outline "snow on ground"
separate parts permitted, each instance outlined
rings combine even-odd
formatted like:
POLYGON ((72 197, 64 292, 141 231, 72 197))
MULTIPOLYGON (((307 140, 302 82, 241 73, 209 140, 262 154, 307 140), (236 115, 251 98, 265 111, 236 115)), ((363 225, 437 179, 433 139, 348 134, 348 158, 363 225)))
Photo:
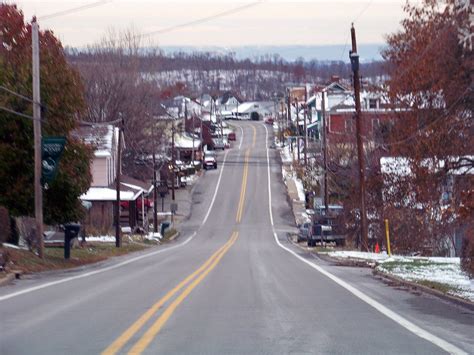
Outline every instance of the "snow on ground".
POLYGON ((357 259, 371 261, 380 261, 384 260, 388 258, 388 254, 384 253, 374 253, 355 251, 335 251, 329 253, 329 256, 338 258, 351 259, 357 259))
POLYGON ((115 236, 105 235, 101 236, 86 236, 86 241, 89 242, 115 242, 115 236))
POLYGON ((281 151, 282 162, 284 163, 287 162, 291 162, 293 161, 293 157, 290 151, 290 149, 289 145, 286 145, 281 151))
POLYGON ((145 235, 145 238, 149 240, 157 240, 157 241, 161 239, 162 239, 162 237, 161 233, 157 232, 156 233, 152 232, 151 232, 147 235, 145 235))
POLYGON ((301 180, 296 178, 294 178, 294 181, 297 189, 298 195, 299 200, 305 202, 305 194, 303 184, 301 180))
POLYGON ((377 263, 377 270, 400 278, 408 281, 421 282, 432 282, 442 284, 450 288, 446 293, 464 298, 474 302, 474 280, 472 280, 461 270, 459 258, 404 256, 398 256, 394 255, 390 257, 385 253, 372 253, 353 251, 335 251, 327 254, 332 257, 356 260, 364 260, 377 263))

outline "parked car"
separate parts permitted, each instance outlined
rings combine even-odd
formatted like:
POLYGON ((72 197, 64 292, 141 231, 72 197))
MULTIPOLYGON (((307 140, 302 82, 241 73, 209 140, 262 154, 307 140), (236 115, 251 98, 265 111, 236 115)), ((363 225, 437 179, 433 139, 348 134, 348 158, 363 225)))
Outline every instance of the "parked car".
POLYGON ((215 153, 211 151, 206 151, 205 153, 203 165, 203 168, 207 170, 208 168, 212 168, 217 169, 217 161, 215 155, 215 153))
POLYGON ((220 149, 224 150, 225 148, 225 144, 223 140, 224 139, 218 138, 213 138, 213 141, 214 149, 220 149))
POLYGON ((273 125, 274 121, 275 120, 271 117, 266 117, 264 121, 266 124, 273 125))
POLYGON ((228 140, 231 141, 236 141, 236 136, 235 132, 232 132, 228 134, 228 140))
POLYGON ((311 227, 311 222, 305 222, 299 226, 299 230, 297 238, 297 242, 306 241, 308 240, 308 235, 310 231, 311 227))

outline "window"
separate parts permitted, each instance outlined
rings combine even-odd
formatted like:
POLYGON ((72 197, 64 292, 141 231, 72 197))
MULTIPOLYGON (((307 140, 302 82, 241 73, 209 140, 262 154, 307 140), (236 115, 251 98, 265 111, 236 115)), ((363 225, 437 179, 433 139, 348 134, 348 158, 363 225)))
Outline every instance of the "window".
POLYGON ((352 117, 345 119, 345 132, 348 133, 353 133, 354 131, 354 122, 352 117))
POLYGON ((373 133, 376 133, 380 131, 380 120, 377 118, 373 119, 372 120, 372 129, 373 133))
POLYGON ((369 99, 369 109, 377 109, 378 107, 378 100, 376 99, 369 99))

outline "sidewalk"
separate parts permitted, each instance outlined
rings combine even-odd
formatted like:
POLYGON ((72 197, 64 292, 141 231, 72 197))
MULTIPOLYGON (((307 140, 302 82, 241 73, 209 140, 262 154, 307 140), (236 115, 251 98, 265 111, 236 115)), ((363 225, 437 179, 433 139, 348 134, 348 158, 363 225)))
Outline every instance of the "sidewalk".
POLYGON ((295 221, 297 225, 304 223, 308 217, 306 211, 305 204, 305 200, 302 201, 295 181, 296 177, 293 177, 293 173, 291 163, 284 159, 284 154, 281 150, 283 164, 282 165, 282 174, 284 183, 287 187, 287 191, 295 221))
POLYGON ((176 213, 173 217, 173 222, 175 227, 185 220, 188 219, 191 213, 192 203, 192 188, 199 178, 198 172, 193 179, 187 182, 187 186, 185 187, 175 189, 175 201, 172 200, 172 193, 171 188, 162 201, 162 197, 158 196, 157 201, 157 207, 158 223, 165 221, 171 222, 171 204, 176 203, 178 208, 176 213))

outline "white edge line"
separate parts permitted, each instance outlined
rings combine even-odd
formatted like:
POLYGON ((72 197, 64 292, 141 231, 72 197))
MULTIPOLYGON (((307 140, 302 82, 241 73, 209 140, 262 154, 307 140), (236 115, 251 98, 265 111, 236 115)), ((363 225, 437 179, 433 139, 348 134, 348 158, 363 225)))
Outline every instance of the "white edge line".
POLYGON ((239 127, 241 131, 241 137, 239 146, 239 150, 241 150, 241 147, 243 142, 244 132, 242 126, 239 125, 239 127))
POLYGON ((65 278, 60 280, 50 282, 40 285, 32 287, 26 289, 2 296, 0 296, 0 301, 2 301, 24 294, 67 282, 91 276, 115 269, 139 260, 147 258, 176 248, 184 246, 192 240, 196 234, 195 231, 190 237, 186 239, 183 243, 143 255, 129 259, 114 265, 97 270, 70 277, 65 278))
MULTIPOLYGON (((171 250, 181 247, 189 243, 195 236, 197 233, 196 231, 192 233, 190 237, 180 244, 146 254, 126 260, 117 264, 97 270, 70 277, 65 278, 55 281, 50 282, 8 294, 0 297, 0 302, 18 296, 53 286, 79 279, 95 275, 112 270, 137 261, 171 250)), ((201 225, 201 227, 206 223, 216 198, 225 164, 226 159, 229 151, 227 151, 225 155, 218 181, 212 200, 205 217, 201 225)))
POLYGON ((271 194, 270 166, 269 161, 268 138, 268 130, 266 126, 262 124, 265 128, 266 132, 266 143, 267 157, 268 179, 269 203, 270 218, 273 231, 273 235, 277 245, 303 262, 327 277, 384 315, 419 337, 424 339, 444 350, 452 354, 468 354, 465 351, 427 331, 416 325, 383 305, 336 276, 325 270, 319 266, 305 259, 293 251, 282 244, 279 240, 277 234, 274 229, 273 217, 272 213, 271 194))
POLYGON ((207 212, 201 225, 201 226, 205 224, 209 216, 214 203, 217 195, 221 180, 224 169, 225 164, 226 160, 229 150, 227 150, 225 154, 218 180, 217 184, 211 203, 209 208, 207 212))

